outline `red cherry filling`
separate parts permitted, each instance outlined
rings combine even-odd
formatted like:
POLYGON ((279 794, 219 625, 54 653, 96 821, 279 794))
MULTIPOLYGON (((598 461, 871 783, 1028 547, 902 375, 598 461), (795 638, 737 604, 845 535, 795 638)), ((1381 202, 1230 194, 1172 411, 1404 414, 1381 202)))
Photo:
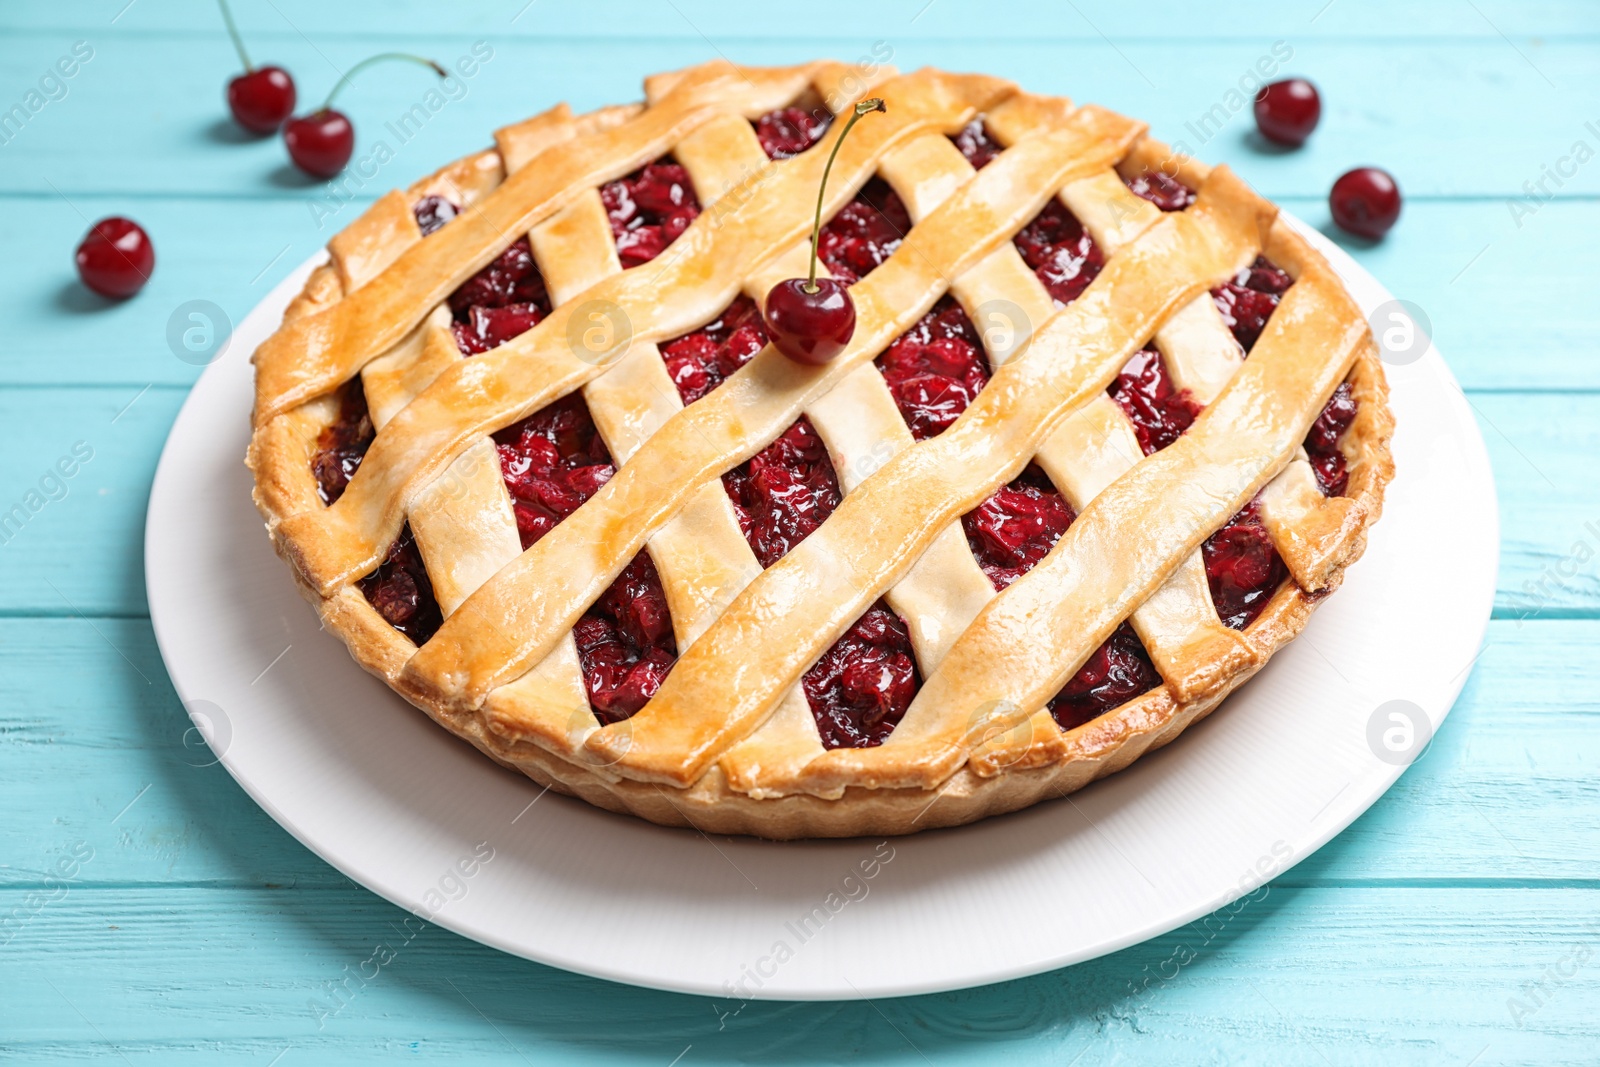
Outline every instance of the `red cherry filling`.
POLYGON ((572 393, 494 435, 503 476, 512 504, 523 548, 531 546, 590 497, 615 473, 611 458, 580 395, 572 393))
MULTIPOLYGON (((616 722, 633 715, 652 697, 676 659, 676 646, 667 603, 656 568, 647 551, 641 551, 573 628, 590 702, 601 723, 616 722)), ((573 393, 494 435, 503 475, 524 549, 535 543, 600 489, 616 473, 609 454, 580 395, 573 393)))
POLYGON ((1079 671, 1048 704, 1051 713, 1062 729, 1071 729, 1088 722, 1161 684, 1161 679, 1142 644, 1129 624, 1124 622, 1090 657, 1079 671))
POLYGON ((1231 280, 1211 291, 1212 298, 1222 317, 1246 353, 1250 351, 1293 279, 1263 256, 1258 255, 1253 264, 1241 271, 1231 280))
POLYGON ((753 121, 758 142, 770 160, 783 160, 797 156, 817 143, 823 136, 831 124, 833 115, 824 108, 809 111, 794 106, 770 111, 753 121))
POLYGON ((1172 383, 1161 353, 1151 346, 1134 354, 1107 390, 1124 410, 1132 423, 1142 451, 1147 455, 1166 447, 1182 435, 1202 409, 1187 390, 1177 391, 1172 383))
POLYGON ((322 501, 330 505, 338 500, 358 468, 375 435, 361 384, 358 378, 344 385, 340 398, 340 411, 336 420, 320 432, 312 462, 312 469, 322 501))
POLYGON ((911 227, 909 214, 903 202, 887 183, 879 178, 872 178, 855 197, 820 229, 817 254, 832 274, 847 286, 855 283, 893 254, 911 227))
POLYGON ((1147 169, 1132 177, 1124 176, 1123 181, 1132 192, 1155 205, 1163 212, 1183 210, 1195 203, 1196 192, 1161 170, 1147 169))
POLYGON ((1058 305, 1068 304, 1084 291, 1104 266, 1104 258, 1094 240, 1084 229, 1080 221, 1057 200, 1053 199, 1013 240, 1028 266, 1032 268, 1058 305))
POLYGON ((907 630, 903 621, 880 600, 854 623, 803 676, 802 685, 826 749, 879 746, 900 721, 921 683, 907 630))
POLYGON ((1303 442, 1320 489, 1325 496, 1343 496, 1348 488, 1348 474, 1345 456, 1339 447, 1339 441, 1352 424, 1358 408, 1348 383, 1340 383, 1303 442))
MULTIPOLYGON (((1072 508, 1054 488, 1040 468, 1031 464, 1021 475, 962 518, 964 530, 976 559, 997 590, 1002 590, 1035 566, 1053 547, 1075 518, 1072 508)), ((1125 623, 1100 647, 1049 704, 1052 714, 1065 730, 1087 722, 1162 683, 1136 635, 1125 623)))
POLYGON ((1232 629, 1243 630, 1257 618, 1276 590, 1288 576, 1287 569, 1275 549, 1259 515, 1259 500, 1253 500, 1203 543, 1202 552, 1213 601, 1221 621, 1232 629))
POLYGON ((429 577, 408 524, 376 571, 358 581, 358 587, 379 614, 396 629, 419 645, 424 644, 442 624, 442 614, 434 595, 429 577))
POLYGON ((733 503, 742 531, 763 568, 771 566, 820 526, 839 504, 842 495, 826 447, 807 418, 802 417, 762 452, 723 476, 724 486, 733 503))
POLYGON ((971 122, 951 139, 961 153, 975 169, 981 169, 994 159, 1002 150, 1001 146, 990 139, 981 116, 971 122))
POLYGON ((445 197, 434 195, 428 195, 418 200, 413 206, 413 214, 424 237, 431 235, 462 212, 460 207, 445 197))
POLYGON ((997 590, 1003 590, 1033 567, 1048 553, 1075 518, 1074 510, 1055 489, 1041 469, 1030 464, 1022 474, 963 517, 963 528, 975 559, 997 590))
POLYGON ((920 440, 939 435, 965 410, 990 378, 978 333, 960 304, 946 295, 908 331, 895 340, 876 361, 914 438, 920 440))
POLYGON ((680 236, 700 213, 700 205, 687 171, 668 155, 632 173, 603 185, 600 192, 610 222, 621 264, 626 269, 649 262, 680 236))
POLYGON ((453 292, 448 301, 454 320, 452 331, 462 353, 471 356, 495 348, 538 324, 552 310, 543 278, 533 258, 528 238, 524 237, 514 242, 502 253, 453 292))
POLYGON ((685 405, 691 404, 708 394, 746 363, 767 343, 767 335, 760 310, 752 300, 741 295, 715 320, 699 329, 662 345, 661 353, 669 375, 677 388, 685 405))
POLYGON ((574 627, 573 632, 591 705, 603 725, 626 719, 643 707, 657 690, 677 658, 670 614, 658 573, 648 552, 642 550, 574 627))
MULTIPOLYGON (((826 748, 865 747, 880 744, 900 720, 920 684, 907 630, 902 621, 880 601, 841 636, 803 676, 803 687, 826 748)), ((842 499, 835 472, 825 446, 804 416, 769 446, 723 479, 746 538, 763 567, 769 567, 821 525, 842 499)))

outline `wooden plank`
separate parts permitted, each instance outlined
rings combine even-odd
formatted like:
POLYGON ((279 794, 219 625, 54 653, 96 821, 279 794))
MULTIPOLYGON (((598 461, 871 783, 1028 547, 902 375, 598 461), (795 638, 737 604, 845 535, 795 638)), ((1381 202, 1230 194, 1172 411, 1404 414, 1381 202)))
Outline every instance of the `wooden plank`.
MULTIPOLYGON (((95 449, 95 458, 70 482, 67 498, 47 504, 1 548, 11 579, 0 587, 0 614, 143 614, 142 535, 147 494, 164 435, 183 399, 179 390, 154 388, 144 393, 132 385, 115 387, 0 389, 0 452, 10 460, 0 480, 0 513, 23 501, 51 466, 80 439, 95 449), (133 405, 114 423, 110 420, 131 401, 133 405)), ((1600 547, 1597 472, 1590 458, 1600 449, 1600 394, 1478 393, 1471 395, 1497 474, 1503 538, 1498 611, 1505 617, 1600 615, 1600 569, 1592 556, 1600 547)))
MULTIPOLYGON (((1152 0, 1134 7, 1106 2, 1078 4, 1080 15, 1046 0, 1000 0, 985 4, 981 19, 957 5, 926 5, 926 0, 869 8, 844 0, 816 0, 802 8, 762 9, 759 20, 742 11, 737 18, 713 0, 678 0, 670 6, 647 0, 613 0, 604 19, 563 4, 529 9, 488 0, 462 0, 450 7, 449 26, 481 26, 503 36, 613 40, 644 36, 691 41, 814 37, 828 29, 849 26, 866 39, 889 32, 908 40, 957 38, 982 43, 1024 36, 1052 40, 1148 39, 1399 38, 1409 37, 1498 39, 1498 32, 1547 38, 1568 34, 1595 34, 1594 14, 1581 6, 1552 0, 1474 0, 1480 15, 1465 17, 1453 4, 1386 4, 1378 0, 1345 0, 1330 7, 1286 5, 1252 7, 1246 25, 1181 0, 1152 0)), ((375 27, 366 4, 326 5, 313 0, 275 0, 270 4, 237 4, 236 19, 250 40, 299 28, 317 40, 357 35, 365 39, 426 37, 439 28, 439 8, 425 0, 394 0, 384 5, 384 24, 375 27)), ((230 56, 214 6, 202 0, 170 0, 160 5, 128 5, 126 0, 87 0, 76 5, 9 5, 0 14, 0 28, 117 32, 184 31, 215 39, 217 51, 230 56)))
MULTIPOLYGON (((176 355, 167 332, 176 315, 181 336, 186 301, 209 300, 235 323, 279 280, 364 207, 355 201, 317 225, 306 200, 278 199, 236 201, 151 197, 131 204, 116 196, 74 196, 72 205, 58 198, 0 197, 0 213, 9 219, 10 237, 22 247, 59 249, 42 267, 36 256, 0 258, 0 290, 26 312, 11 316, 0 384, 190 384, 202 369, 176 355), (121 211, 132 212, 149 231, 158 251, 158 268, 148 288, 134 300, 112 305, 80 288, 69 255, 86 226, 83 220, 121 211)), ((1600 230, 1600 201, 1559 201, 1544 206, 1518 230, 1501 201, 1450 200, 1409 202, 1400 224, 1384 243, 1368 248, 1351 246, 1350 251, 1398 296, 1421 305, 1433 323, 1435 339, 1466 389, 1600 389, 1600 301, 1591 300, 1589 280, 1600 274, 1600 250, 1590 236, 1600 230)), ((1289 198, 1281 206, 1316 226, 1329 223, 1324 199, 1289 198)), ((383 177, 402 182, 426 162, 396 163, 383 177)))
MULTIPOLYGON (((0 512, 21 498, 77 439, 92 443, 96 456, 0 550, 0 806, 0 915, 28 919, 0 951, 0 1059, 186 1062, 390 1062, 401 1054, 511 1063, 882 1062, 992 1063, 999 1053, 1054 1063, 1593 1063, 1600 1043, 1600 899, 1594 862, 1600 806, 1593 783, 1599 597, 1596 492, 1595 249, 1600 167, 1586 166, 1533 214, 1515 220, 1506 201, 1590 132, 1600 24, 1594 5, 1506 0, 1400 5, 1368 0, 1269 5, 1232 19, 1188 0, 1122 5, 993 0, 982 11, 951 3, 769 5, 733 16, 706 0, 618 0, 596 19, 591 7, 462 0, 442 22, 437 3, 235 3, 257 58, 291 65, 309 107, 353 59, 391 48, 456 56, 482 36, 497 57, 378 172, 320 232, 310 206, 329 191, 288 170, 276 139, 240 143, 223 117, 220 87, 236 66, 211 0, 0 6, 0 111, 10 107, 77 38, 92 41, 97 57, 0 152, 0 199, 11 256, 0 257, 9 328, 0 373, 0 512), (143 500, 164 433, 196 371, 171 355, 164 329, 179 302, 208 298, 236 317, 370 198, 486 141, 488 129, 564 96, 583 107, 637 96, 640 74, 726 54, 749 63, 861 54, 884 40, 898 65, 997 70, 1036 90, 1073 93, 1152 120, 1156 134, 1175 140, 1278 38, 1326 94, 1324 126, 1305 151, 1274 156, 1250 144, 1248 112, 1235 113, 1195 154, 1224 163, 1316 225, 1331 177, 1358 161, 1394 169, 1409 199, 1399 228, 1380 246, 1352 250, 1401 296, 1423 304, 1476 409, 1495 464, 1506 539, 1497 622, 1462 700, 1430 752, 1360 821, 1245 907, 1081 968, 970 992, 865 1005, 749 1005, 633 990, 521 962, 432 928, 406 942, 401 912, 347 882, 288 837, 194 746, 144 622, 141 617, 143 500), (85 296, 71 279, 70 250, 92 217, 132 213, 154 232, 161 267, 140 299, 111 309, 85 296), (385 941, 401 953, 331 1018, 311 1006, 385 941), (66 898, 35 908, 45 870, 80 840, 96 849, 66 898)), ((397 68, 370 76, 343 97, 361 132, 358 159, 427 88, 426 75, 397 68)))
MULTIPOLYGON (((494 49, 493 58, 424 112, 419 126, 398 137, 389 128, 435 88, 432 77, 419 69, 373 72, 339 98, 359 128, 355 162, 345 184, 382 180, 378 192, 487 143, 490 130, 565 99, 581 109, 638 98, 642 75, 728 54, 753 64, 795 62, 831 52, 853 60, 882 39, 897 65, 997 70, 1032 90, 1076 96, 1145 119, 1157 135, 1208 161, 1232 164, 1272 197, 1323 197, 1336 174, 1363 161, 1392 169, 1409 197, 1520 195, 1580 139, 1600 148, 1580 87, 1600 80, 1600 49, 1583 39, 1543 39, 1536 63, 1498 37, 1435 43, 1423 55, 1414 41, 1286 40, 1295 51, 1287 67, 1316 76, 1327 99, 1322 129, 1301 151, 1283 152, 1257 147, 1249 107, 1236 85, 1260 59, 1272 62, 1272 35, 1230 41, 1140 40, 1113 47, 1099 39, 1060 42, 1023 36, 975 45, 964 36, 914 42, 886 30, 817 38, 743 41, 718 49, 696 36, 576 42, 505 38, 493 30, 444 29, 427 19, 425 49, 452 65, 481 39, 494 49), (1484 130, 1494 130, 1495 151, 1484 152, 1484 130), (380 162, 380 140, 394 161, 380 162)), ((212 30, 202 40, 191 34, 96 35, 95 55, 67 85, 67 96, 44 105, 6 145, 0 160, 0 192, 55 196, 182 194, 300 199, 327 188, 293 171, 276 139, 241 141, 218 98, 237 60, 212 30)), ((257 53, 296 70, 306 102, 320 99, 343 70, 374 49, 362 38, 313 42, 283 31, 255 42, 257 53)), ((13 85, 17 99, 72 45, 70 33, 8 34, 0 46, 0 84, 13 85)), ((1600 167, 1589 163, 1547 191, 1567 196, 1600 196, 1600 167)))
POLYGON ((1600 304, 1587 293, 1588 280, 1600 274, 1600 250, 1584 236, 1600 230, 1600 201, 1555 201, 1515 221, 1504 200, 1408 201, 1398 225, 1376 246, 1344 234, 1332 225, 1325 198, 1282 200, 1281 207, 1333 237, 1397 297, 1415 302, 1431 320, 1433 338, 1463 387, 1470 391, 1511 390, 1600 390, 1600 304))
MULTIPOLYGON (((210 350, 185 347, 184 332, 194 326, 195 301, 206 301, 222 311, 217 336, 224 336, 285 276, 322 246, 336 229, 317 230, 303 203, 293 200, 217 201, 152 198, 131 204, 117 197, 75 196, 70 204, 60 199, 0 198, 0 211, 8 212, 10 236, 22 247, 58 250, 42 264, 37 257, 7 257, 0 264, 0 286, 10 286, 7 299, 31 311, 17 314, 7 339, 0 384, 115 385, 137 389, 149 384, 186 387, 199 377, 210 350), (82 287, 72 266, 72 251, 88 226, 84 221, 118 213, 131 214, 146 228, 156 249, 157 265, 148 285, 136 298, 119 302, 106 301, 82 287)), ((335 218, 352 220, 365 205, 355 204, 335 218)), ((216 311, 200 308, 198 312, 214 320, 216 311)))
MULTIPOLYGON (((1464 1064, 1493 1051, 1483 1062, 1591 1064, 1600 1035, 1599 890, 1369 888, 1323 891, 1270 886, 1201 923, 1076 968, 969 991, 873 1003, 767 1004, 660 993, 617 986, 522 961, 433 928, 406 927, 407 914, 360 891, 71 890, 38 910, 7 947, 7 1050, 29 1060, 151 1054, 160 1063, 216 1062, 219 1053, 267 1061, 369 1062, 403 1053, 471 1057, 472 1062, 787 1062, 994 1063, 998 1047, 1010 1058, 1066 1063, 1464 1064)), ((0 915, 24 906, 24 892, 0 891, 0 915)))
MULTIPOLYGON (((1600 605, 1600 475, 1591 459, 1600 451, 1600 394, 1483 393, 1469 396, 1491 456, 1499 498, 1502 546, 1495 612, 1500 617, 1523 619, 1574 613, 1595 614, 1600 605)), ((1469 504, 1461 521, 1471 521, 1469 504)))
MULTIPOLYGON (((212 760, 170 688, 147 623, 141 620, 0 619, 0 750, 9 772, 0 778, 0 858, 0 886, 39 884, 61 844, 87 840, 97 852, 88 882, 113 886, 165 883, 243 887, 347 885, 346 881, 273 824, 212 760)), ((1378 804, 1339 838, 1285 876, 1288 884, 1324 887, 1414 881, 1512 881, 1533 884, 1600 883, 1591 853, 1600 832, 1600 786, 1590 773, 1600 739, 1600 663, 1591 653, 1600 639, 1600 621, 1507 621, 1492 623, 1486 650, 1448 723, 1429 751, 1378 804)), ((396 698, 395 715, 417 714, 396 698)))
POLYGON ((0 596, 0 614, 34 613, 52 615, 144 614, 143 533, 149 488, 164 439, 185 394, 169 388, 124 386, 86 389, 0 389, 0 454, 7 458, 0 480, 0 553, 6 576, 0 596), (58 475, 87 454, 69 479, 58 475))

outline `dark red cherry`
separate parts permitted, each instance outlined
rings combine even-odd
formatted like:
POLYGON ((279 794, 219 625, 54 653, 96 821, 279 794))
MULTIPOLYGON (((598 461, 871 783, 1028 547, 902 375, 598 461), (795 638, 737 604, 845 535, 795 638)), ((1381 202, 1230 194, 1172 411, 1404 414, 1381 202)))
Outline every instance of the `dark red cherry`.
POLYGON ((251 62, 226 0, 219 0, 219 6, 229 35, 238 53, 244 72, 229 81, 226 92, 227 103, 236 121, 248 130, 262 134, 275 132, 292 113, 296 100, 295 84, 288 73, 277 66, 255 67, 251 62))
POLYGON ((137 223, 123 217, 109 217, 94 224, 76 250, 76 264, 79 275, 86 286, 100 295, 115 299, 131 297, 143 287, 153 272, 155 260, 152 244, 147 234, 137 223))
POLYGON ((848 282, 835 278, 817 278, 817 271, 823 199, 832 165, 845 139, 858 121, 867 113, 887 111, 882 99, 870 98, 855 104, 850 118, 838 135, 822 173, 811 239, 810 271, 807 279, 788 279, 780 282, 768 292, 764 318, 771 341, 786 357, 804 364, 818 366, 828 363, 840 354, 853 335, 856 317, 853 301, 847 290, 848 282))
POLYGON ((267 134, 276 132, 293 111, 296 100, 296 89, 292 77, 278 66, 266 66, 247 71, 231 79, 227 86, 227 102, 234 118, 241 126, 256 133, 267 134))
POLYGON ((1312 83, 1302 78, 1292 78, 1272 83, 1261 89, 1255 99, 1254 114, 1260 132, 1267 140, 1280 144, 1297 147, 1303 144, 1319 123, 1321 108, 1319 94, 1312 83))
POLYGON ((327 179, 336 176, 348 162, 353 152, 354 140, 353 126, 345 115, 332 109, 324 108, 310 114, 290 119, 283 127, 284 140, 292 161, 303 171, 315 177, 327 179))
POLYGON ((434 60, 405 53, 382 53, 367 58, 354 65, 335 84, 321 107, 307 115, 290 119, 283 127, 285 142, 292 161, 302 170, 318 178, 331 178, 338 174, 348 162, 353 152, 354 140, 353 126, 345 115, 333 109, 333 101, 358 72, 375 63, 400 60, 428 67, 440 78, 448 77, 449 72, 434 60))
POLYGON ((856 319, 854 304, 845 286, 837 279, 821 278, 812 283, 804 279, 795 278, 781 281, 768 293, 764 318, 771 342, 787 357, 803 364, 819 366, 830 362, 842 352, 853 335, 856 319))
POLYGON ((1330 211, 1336 224, 1350 233, 1372 239, 1379 239, 1390 230, 1400 215, 1402 198, 1394 178, 1385 171, 1372 167, 1362 167, 1347 172, 1334 183, 1329 198, 1330 211))

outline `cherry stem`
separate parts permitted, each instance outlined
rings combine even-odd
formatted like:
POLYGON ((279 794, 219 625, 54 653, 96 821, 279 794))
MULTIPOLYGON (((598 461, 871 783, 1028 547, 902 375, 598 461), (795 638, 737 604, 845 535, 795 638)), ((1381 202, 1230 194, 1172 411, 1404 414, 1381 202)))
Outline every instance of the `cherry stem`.
POLYGON ((218 0, 219 5, 229 34, 247 73, 253 72, 254 68, 250 61, 241 37, 236 27, 226 0, 218 0))
POLYGON ((441 78, 448 77, 448 71, 438 63, 425 57, 404 53, 382 53, 363 59, 340 77, 319 110, 325 111, 330 109, 336 96, 343 87, 350 83, 353 76, 362 69, 375 63, 391 60, 401 60, 428 67, 434 71, 441 78))
POLYGON ((853 114, 837 138, 826 163, 820 183, 812 236, 809 276, 804 289, 809 294, 815 294, 819 288, 816 283, 821 214, 827 181, 834 161, 846 137, 855 124, 865 115, 872 112, 886 112, 884 101, 878 98, 871 98, 859 102, 854 106, 853 114))

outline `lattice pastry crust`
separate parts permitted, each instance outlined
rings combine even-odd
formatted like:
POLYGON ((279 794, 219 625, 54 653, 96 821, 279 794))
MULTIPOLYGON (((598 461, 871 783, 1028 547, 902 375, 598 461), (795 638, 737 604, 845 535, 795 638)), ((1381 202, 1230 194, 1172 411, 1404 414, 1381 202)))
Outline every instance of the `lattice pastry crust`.
POLYGON ((847 352, 826 368, 799 367, 768 346, 706 397, 684 407, 657 345, 706 325, 741 294, 759 302, 775 281, 804 272, 818 177, 838 122, 813 150, 772 163, 757 143, 750 120, 798 101, 840 112, 865 93, 859 69, 821 61, 792 68, 735 68, 721 62, 646 79, 646 102, 574 117, 564 105, 496 133, 496 145, 381 199, 336 238, 277 332, 257 350, 251 469, 266 526, 303 592, 362 665, 488 756, 566 794, 661 823, 779 838, 899 833, 963 823, 1069 793, 1166 743, 1213 708, 1295 635, 1361 552, 1392 472, 1386 384, 1363 316, 1328 265, 1233 174, 1174 156, 1133 121, 984 76, 878 71, 871 89, 889 110, 860 124, 838 154, 823 211, 831 218, 876 174, 900 196, 914 224, 895 253, 851 288, 859 323, 847 352), (661 574, 679 656, 654 696, 630 718, 603 726, 591 709, 571 629, 640 550, 661 574), (877 746, 825 748, 800 678, 880 596, 905 622, 923 683, 901 721, 877 746), (524 551, 490 435, 579 390, 618 469, 604 487, 524 551), (943 434, 914 442, 873 359, 948 294, 973 316, 1002 305, 1014 330, 983 333, 993 378, 943 434), (720 477, 767 446, 804 414, 825 443, 845 495, 821 527, 764 570, 744 538, 720 477), (1035 462, 1078 514, 1048 556, 998 594, 963 537, 961 518, 1035 462), (465 359, 450 333, 447 296, 524 234, 546 282, 552 311, 535 327, 490 351, 465 359), (623 270, 598 188, 670 152, 691 176, 704 211, 656 261, 623 270), (1223 626, 1209 594, 1200 545, 1257 495, 1262 521, 1289 574, 1247 628, 1223 626), (1046 703, 1126 619, 1163 683, 1083 725, 1062 730, 1046 703), (1107 388, 1131 355, 1153 339, 1173 379, 1205 409, 1174 443, 1147 456, 1107 388), (1078 217, 1107 260, 1078 298, 1059 308, 1011 241, 1053 198, 1078 217), (445 621, 420 648, 381 617, 358 587, 409 524, 445 621), (1264 254, 1294 279, 1246 360, 1207 293, 1264 254), (376 434, 342 496, 325 505, 311 471, 319 436, 338 416, 340 389, 359 376, 376 434), (1323 496, 1300 444, 1342 381, 1358 407, 1339 444, 1350 475, 1344 495, 1323 496), (1122 179, 1158 167, 1199 193, 1192 207, 1163 214, 1122 179), (977 172, 949 139, 978 117, 1003 151, 977 172), (424 195, 446 196, 462 213, 424 240, 412 206, 424 195), (575 344, 599 307, 626 324, 623 338, 575 344))

